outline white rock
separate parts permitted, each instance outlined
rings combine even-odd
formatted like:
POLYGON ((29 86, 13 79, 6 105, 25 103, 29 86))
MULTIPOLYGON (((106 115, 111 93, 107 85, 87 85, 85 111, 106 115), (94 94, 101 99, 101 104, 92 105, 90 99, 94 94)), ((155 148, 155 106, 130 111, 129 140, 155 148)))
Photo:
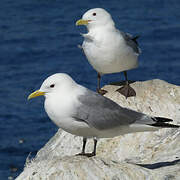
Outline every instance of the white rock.
MULTIPOLYGON (((97 152, 97 156, 90 158, 78 156, 74 156, 81 151, 82 141, 82 137, 76 137, 59 129, 55 136, 38 152, 35 159, 27 162, 23 172, 17 178, 17 180, 60 180, 77 180, 94 180, 98 179, 117 180, 139 180, 143 179, 156 180, 161 180, 180 179, 180 129, 162 129, 156 132, 150 132, 129 134, 109 139, 101 139, 98 141, 97 152)), ((119 87, 110 85, 103 87, 109 92, 105 95, 115 101, 122 106, 130 108, 150 115, 161 116, 174 119, 174 124, 180 124, 180 86, 173 85, 161 80, 149 80, 151 81, 140 82, 136 82, 130 85, 136 90, 137 96, 126 99, 126 98, 115 91, 119 87)), ((93 145, 93 140, 88 140, 87 151, 92 151, 93 145)))

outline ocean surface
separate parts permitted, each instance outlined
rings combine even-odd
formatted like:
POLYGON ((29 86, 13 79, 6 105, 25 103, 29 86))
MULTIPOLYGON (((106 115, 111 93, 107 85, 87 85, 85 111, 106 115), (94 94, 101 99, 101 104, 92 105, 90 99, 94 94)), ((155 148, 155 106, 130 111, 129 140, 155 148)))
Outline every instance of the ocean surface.
MULTIPOLYGON (((33 91, 39 88, 45 78, 57 72, 65 72, 72 76, 75 81, 93 90, 96 90, 96 79, 97 75, 95 71, 88 63, 84 55, 77 46, 82 43, 83 39, 79 34, 87 31, 84 27, 76 27, 75 23, 85 11, 91 8, 100 7, 104 8, 110 12, 118 28, 125 32, 140 36, 138 40, 142 53, 139 58, 139 68, 129 71, 128 74, 129 79, 137 81, 142 81, 156 78, 164 80, 180 86, 180 0, 169 1, 161 0, 136 0, 138 1, 130 0, 113 0, 109 1, 97 0, 81 0, 77 1, 69 0, 64 1, 58 0, 1 0, 0 5, 0 180, 15 178, 23 170, 25 161, 28 155, 33 158, 39 149, 55 134, 57 128, 49 119, 44 111, 43 102, 43 96, 27 102, 27 96, 33 91)), ((105 75, 102 79, 102 85, 112 82, 124 80, 123 73, 119 74, 105 75)))

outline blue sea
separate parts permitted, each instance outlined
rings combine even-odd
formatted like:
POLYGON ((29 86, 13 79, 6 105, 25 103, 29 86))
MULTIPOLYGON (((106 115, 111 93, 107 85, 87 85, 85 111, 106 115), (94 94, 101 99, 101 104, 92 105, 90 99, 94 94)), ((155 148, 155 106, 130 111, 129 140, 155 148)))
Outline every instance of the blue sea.
MULTIPOLYGON (((139 68, 127 72, 130 80, 141 81, 158 78, 180 86, 180 0, 135 0, 113 0, 109 1, 97 0, 81 0, 77 1, 69 0, 64 1, 58 0, 1 0, 0 5, 0 180, 15 178, 23 170, 25 161, 30 152, 33 158, 39 149, 56 133, 57 128, 49 119, 44 111, 43 102, 43 96, 27 102, 27 97, 30 93, 39 88, 44 79, 50 75, 59 72, 65 72, 72 76, 75 81, 93 90, 96 90, 96 79, 97 75, 94 69, 88 63, 83 53, 77 46, 82 43, 83 39, 79 34, 86 32, 85 27, 75 27, 76 20, 80 19, 84 12, 91 8, 100 7, 104 8, 110 12, 116 24, 117 28, 125 32, 140 36, 138 40, 142 53, 139 58, 139 68)), ((110 75, 104 75, 102 79, 102 85, 117 81, 124 80, 123 74, 118 73, 110 75)))

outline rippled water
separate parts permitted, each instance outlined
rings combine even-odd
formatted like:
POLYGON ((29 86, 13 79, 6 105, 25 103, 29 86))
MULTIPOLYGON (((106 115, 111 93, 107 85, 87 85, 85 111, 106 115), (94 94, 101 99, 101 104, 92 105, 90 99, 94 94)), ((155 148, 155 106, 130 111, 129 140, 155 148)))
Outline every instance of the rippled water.
MULTIPOLYGON (((119 29, 134 35, 140 35, 139 42, 142 52, 139 60, 140 64, 138 69, 133 70, 128 73, 129 79, 136 80, 145 80, 157 78, 162 79, 175 84, 180 85, 180 25, 179 21, 180 17, 180 0, 175 0, 171 1, 155 0, 146 1, 142 0, 137 1, 131 0, 122 1, 116 0, 107 1, 89 0, 74 1, 46 0, 1 0, 0 13, 0 98, 1 105, 0 110, 0 179, 6 179, 10 176, 15 177, 22 171, 26 158, 30 152, 32 156, 51 138, 58 129, 47 117, 43 108, 43 98, 38 98, 34 100, 27 102, 27 97, 29 93, 39 88, 43 80, 48 76, 57 72, 65 72, 69 74, 79 83, 91 89, 95 90, 96 86, 96 73, 88 63, 81 51, 77 46, 83 40, 79 33, 85 31, 85 27, 75 27, 75 21, 88 9, 96 7, 102 7, 108 10, 112 15, 119 29), (18 167, 17 171, 12 167, 18 167)), ((114 81, 118 81, 124 79, 121 74, 115 74, 111 75, 105 75, 102 82, 105 84, 114 81)))

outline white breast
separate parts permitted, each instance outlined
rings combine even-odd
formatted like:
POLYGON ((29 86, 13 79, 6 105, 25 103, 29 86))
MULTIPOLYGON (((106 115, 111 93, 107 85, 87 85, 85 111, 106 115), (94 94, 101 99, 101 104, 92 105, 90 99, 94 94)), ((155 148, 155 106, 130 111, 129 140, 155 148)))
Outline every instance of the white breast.
POLYGON ((105 74, 119 72, 124 71, 130 69, 136 68, 138 65, 137 59, 138 55, 134 53, 134 52, 131 48, 127 46, 123 38, 120 34, 108 32, 103 33, 98 31, 99 32, 88 33, 92 38, 93 36, 92 40, 86 39, 85 37, 85 39, 82 46, 85 54, 89 62, 98 73, 105 74))
POLYGON ((46 111, 51 120, 59 127, 67 129, 69 127, 70 129, 72 121, 71 118, 75 111, 78 104, 77 96, 85 91, 85 90, 81 85, 81 88, 73 88, 69 91, 64 91, 62 92, 64 93, 58 92, 58 96, 54 94, 50 94, 50 95, 46 97, 44 105, 46 111))

